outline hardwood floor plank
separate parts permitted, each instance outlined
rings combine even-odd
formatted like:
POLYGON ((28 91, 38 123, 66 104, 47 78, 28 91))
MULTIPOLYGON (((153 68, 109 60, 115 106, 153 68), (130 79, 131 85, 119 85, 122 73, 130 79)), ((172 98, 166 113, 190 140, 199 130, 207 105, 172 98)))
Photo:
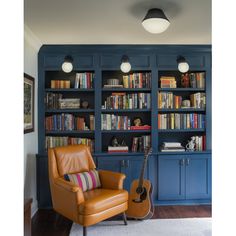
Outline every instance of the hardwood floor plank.
MULTIPOLYGON (((54 210, 48 209, 39 209, 32 219, 32 236, 68 236, 73 222, 55 212, 54 210)), ((212 217, 212 209, 211 205, 198 205, 196 206, 156 206, 154 214, 152 219, 160 219, 181 218, 204 217, 212 217)), ((119 217, 114 217, 109 220, 115 220, 119 219, 122 220, 122 217, 118 216, 119 217)))

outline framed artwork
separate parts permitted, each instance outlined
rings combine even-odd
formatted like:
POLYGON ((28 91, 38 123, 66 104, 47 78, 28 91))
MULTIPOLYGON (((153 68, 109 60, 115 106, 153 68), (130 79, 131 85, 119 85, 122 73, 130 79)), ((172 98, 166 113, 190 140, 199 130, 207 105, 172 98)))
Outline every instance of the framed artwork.
POLYGON ((34 130, 34 78, 24 73, 24 133, 26 133, 33 132, 34 130))

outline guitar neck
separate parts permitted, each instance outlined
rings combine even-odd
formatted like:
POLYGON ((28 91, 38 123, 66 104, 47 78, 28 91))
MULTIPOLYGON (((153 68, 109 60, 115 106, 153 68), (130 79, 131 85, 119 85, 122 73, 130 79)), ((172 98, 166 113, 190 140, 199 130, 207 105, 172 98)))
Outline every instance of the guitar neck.
POLYGON ((142 168, 141 171, 139 179, 139 183, 138 186, 141 187, 142 187, 144 178, 144 173, 146 166, 147 161, 147 157, 146 157, 143 162, 142 168))

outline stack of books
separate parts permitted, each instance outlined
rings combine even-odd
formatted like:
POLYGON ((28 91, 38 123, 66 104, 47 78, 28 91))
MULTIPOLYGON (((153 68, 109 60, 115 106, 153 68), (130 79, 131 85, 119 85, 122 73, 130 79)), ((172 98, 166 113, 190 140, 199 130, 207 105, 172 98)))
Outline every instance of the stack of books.
POLYGON ((185 149, 181 144, 180 142, 163 142, 162 146, 161 147, 161 152, 174 152, 181 151, 185 151, 185 149))
POLYGON ((161 88, 174 88, 178 87, 176 85, 176 80, 174 76, 161 76, 160 80, 161 82, 161 88))
POLYGON ((129 151, 128 146, 118 146, 112 147, 114 146, 108 146, 108 153, 112 153, 123 152, 128 152, 129 151))

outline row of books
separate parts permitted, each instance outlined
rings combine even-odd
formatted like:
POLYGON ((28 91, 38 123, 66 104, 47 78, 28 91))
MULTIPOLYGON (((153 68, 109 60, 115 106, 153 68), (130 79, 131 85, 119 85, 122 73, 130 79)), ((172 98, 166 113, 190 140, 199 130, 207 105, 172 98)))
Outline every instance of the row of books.
POLYGON ((82 73, 76 73, 75 81, 74 86, 74 88, 93 88, 94 75, 95 75, 94 73, 90 72, 86 72, 82 73))
POLYGON ((122 116, 111 114, 101 114, 101 129, 104 130, 129 130, 131 126, 131 119, 127 116, 122 116))
POLYGON ((205 88, 205 72, 199 72, 195 73, 190 73, 186 75, 189 76, 190 86, 192 88, 205 88))
POLYGON ((59 109, 59 99, 60 99, 64 96, 60 93, 54 93, 48 92, 47 94, 46 92, 45 98, 44 100, 46 109, 59 109))
POLYGON ((195 145, 194 150, 197 151, 205 151, 206 149, 206 136, 205 135, 201 136, 194 136, 190 138, 193 139, 194 137, 195 141, 195 145))
POLYGON ((163 152, 172 152, 185 151, 185 146, 184 148, 180 142, 163 142, 160 148, 160 151, 163 152))
POLYGON ((51 84, 50 85, 52 89, 65 88, 70 88, 70 80, 51 80, 51 84))
POLYGON ((51 116, 47 116, 45 119, 45 129, 48 131, 61 131, 80 130, 94 130, 95 124, 95 122, 94 115, 89 115, 89 121, 90 129, 86 126, 85 117, 77 117, 72 114, 63 113, 61 114, 56 114, 51 116))
POLYGON ((52 148, 60 146, 64 146, 78 144, 84 144, 90 147, 90 151, 93 152, 94 152, 94 140, 92 139, 84 138, 74 137, 62 136, 64 137, 58 136, 46 136, 45 143, 45 149, 48 150, 48 148, 52 148))
POLYGON ((123 75, 123 84, 124 88, 151 88, 151 73, 149 72, 145 72, 143 73, 134 73, 127 75, 123 75))
POLYGON ((131 151, 134 152, 144 152, 145 149, 151 146, 151 136, 149 135, 142 135, 144 136, 137 137, 133 137, 131 151))
MULTIPOLYGON (((163 109, 161 108, 168 109, 173 109, 186 108, 182 103, 183 99, 184 100, 182 96, 174 95, 173 92, 159 92, 158 95, 158 108, 163 109)), ((206 97, 205 93, 203 93, 197 92, 199 93, 194 93, 189 96, 190 103, 190 107, 193 108, 205 108, 206 106, 206 97)))
POLYGON ((103 109, 150 109, 151 107, 151 94, 149 93, 133 93, 129 94, 123 93, 112 93, 111 96, 107 97, 105 100, 103 107, 103 109))
POLYGON ((199 128, 197 129, 205 128, 205 116, 204 114, 190 113, 184 114, 186 113, 170 113, 166 114, 158 114, 158 129, 190 129, 199 128))
POLYGON ((176 78, 173 76, 161 76, 160 79, 160 87, 163 88, 175 88, 177 87, 176 78))

